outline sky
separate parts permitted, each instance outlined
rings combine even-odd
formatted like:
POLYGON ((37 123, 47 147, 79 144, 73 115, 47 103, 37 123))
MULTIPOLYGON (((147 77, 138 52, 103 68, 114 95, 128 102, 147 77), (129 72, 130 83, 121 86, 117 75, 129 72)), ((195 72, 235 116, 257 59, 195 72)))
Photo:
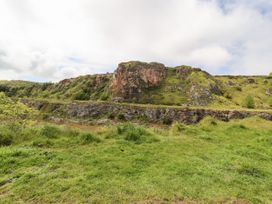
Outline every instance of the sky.
POLYGON ((188 65, 201 68, 213 74, 224 74, 265 75, 272 72, 272 0, 0 0, 0 79, 16 79, 36 81, 54 81, 86 74, 113 72, 120 62, 135 60, 150 62, 160 62, 168 66, 188 65))

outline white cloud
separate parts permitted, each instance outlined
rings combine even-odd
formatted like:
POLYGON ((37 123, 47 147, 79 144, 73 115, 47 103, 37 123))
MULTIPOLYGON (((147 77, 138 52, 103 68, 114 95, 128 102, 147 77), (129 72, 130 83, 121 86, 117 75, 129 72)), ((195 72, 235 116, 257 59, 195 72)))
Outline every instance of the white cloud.
POLYGON ((266 74, 272 71, 271 65, 272 53, 272 4, 270 0, 258 0, 254 1, 244 0, 167 0, 68 0, 0 0, 0 78, 15 79, 35 78, 53 81, 82 74, 97 73, 112 71, 120 61, 132 60, 153 61, 158 61, 170 66, 185 64, 201 67, 213 73, 244 74, 266 74))

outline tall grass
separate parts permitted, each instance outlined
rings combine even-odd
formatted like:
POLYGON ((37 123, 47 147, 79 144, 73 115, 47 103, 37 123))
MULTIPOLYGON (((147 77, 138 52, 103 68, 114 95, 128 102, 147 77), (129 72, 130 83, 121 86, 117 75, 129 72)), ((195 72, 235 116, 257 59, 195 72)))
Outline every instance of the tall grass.
POLYGON ((258 118, 251 118, 226 122, 218 121, 211 118, 207 118, 196 125, 184 125, 180 123, 175 123, 169 128, 156 126, 151 128, 128 123, 118 124, 114 126, 104 126, 96 130, 84 132, 67 127, 49 124, 32 126, 21 124, 0 126, 0 132, 7 136, 11 136, 12 143, 0 147, 0 203, 138 203, 154 202, 223 203, 272 203, 271 189, 272 183, 272 123, 258 118), (155 127, 159 131, 152 131, 155 127))

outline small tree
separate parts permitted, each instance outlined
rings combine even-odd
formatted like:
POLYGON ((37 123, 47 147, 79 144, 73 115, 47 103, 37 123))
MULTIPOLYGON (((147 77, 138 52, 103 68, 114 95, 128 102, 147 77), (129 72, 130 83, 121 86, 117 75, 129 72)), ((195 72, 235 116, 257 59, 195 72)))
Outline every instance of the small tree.
POLYGON ((245 100, 245 105, 247 108, 254 109, 255 108, 255 104, 254 100, 252 96, 248 95, 245 100))

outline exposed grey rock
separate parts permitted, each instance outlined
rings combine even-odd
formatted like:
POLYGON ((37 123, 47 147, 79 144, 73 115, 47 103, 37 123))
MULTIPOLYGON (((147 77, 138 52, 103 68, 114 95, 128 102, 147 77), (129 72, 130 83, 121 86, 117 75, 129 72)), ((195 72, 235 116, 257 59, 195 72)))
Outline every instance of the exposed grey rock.
POLYGON ((40 101, 36 101, 23 99, 22 102, 27 105, 34 108, 38 108, 43 111, 48 112, 54 115, 58 118, 65 117, 63 118, 90 119, 96 119, 99 121, 106 122, 105 118, 106 119, 118 119, 117 115, 123 115, 125 120, 134 121, 141 120, 145 120, 152 123, 162 123, 164 119, 168 119, 170 121, 177 121, 182 122, 186 124, 193 124, 198 122, 208 115, 219 120, 228 121, 232 119, 242 119, 248 117, 254 116, 258 116, 264 119, 272 121, 272 113, 270 112, 251 111, 225 110, 198 109, 184 108, 167 107, 157 106, 146 106, 128 105, 109 103, 102 103, 94 102, 62 104, 60 103, 51 103, 40 101))

